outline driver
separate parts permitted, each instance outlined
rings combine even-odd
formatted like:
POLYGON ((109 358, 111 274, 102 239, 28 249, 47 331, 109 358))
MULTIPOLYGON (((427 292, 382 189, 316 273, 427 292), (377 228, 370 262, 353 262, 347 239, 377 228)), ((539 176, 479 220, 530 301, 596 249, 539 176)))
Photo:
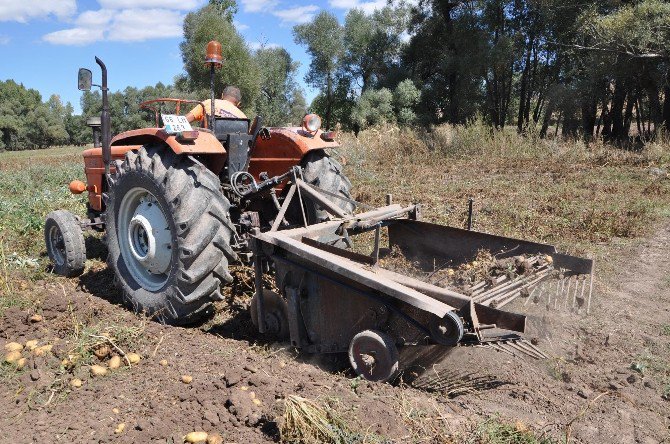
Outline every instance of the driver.
MULTIPOLYGON (((247 119, 246 115, 238 108, 241 104, 241 94, 240 89, 234 86, 227 86, 224 90, 221 99, 215 99, 215 117, 232 118, 238 118, 247 119)), ((203 107, 197 104, 186 116, 187 120, 190 122, 197 120, 202 120, 203 116, 203 107)), ((209 99, 202 102, 206 113, 209 116, 211 112, 211 100, 209 99)))

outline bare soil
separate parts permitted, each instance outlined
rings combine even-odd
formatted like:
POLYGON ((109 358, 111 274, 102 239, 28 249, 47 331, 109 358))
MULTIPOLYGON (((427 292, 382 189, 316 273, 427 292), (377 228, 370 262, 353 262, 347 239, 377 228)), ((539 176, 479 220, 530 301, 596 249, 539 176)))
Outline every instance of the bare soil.
POLYGON ((278 442, 284 398, 292 394, 311 399, 336 411, 358 435, 351 435, 352 442, 462 442, 477 424, 492 416, 553 439, 587 443, 649 443, 670 442, 670 402, 668 398, 670 342, 670 226, 665 226, 634 250, 612 256, 607 268, 621 271, 598 276, 592 313, 579 315, 541 303, 524 305, 521 299, 508 308, 529 314, 529 334, 552 359, 540 361, 517 358, 487 349, 457 348, 428 372, 459 375, 473 372, 489 381, 453 398, 400 384, 372 384, 354 378, 342 356, 319 357, 300 354, 285 344, 268 343, 254 333, 242 297, 220 307, 218 316, 198 328, 167 327, 131 314, 121 305, 107 269, 99 266, 78 279, 51 279, 27 285, 44 319, 38 323, 28 320, 36 309, 8 308, 0 322, 0 345, 34 339, 54 347, 40 357, 25 351, 26 369, 9 376, 5 373, 0 386, 0 426, 2 442, 23 443, 159 442, 182 443, 184 434, 198 430, 221 433, 225 442, 278 442), (142 355, 140 363, 122 367, 102 377, 90 377, 88 365, 69 367, 63 364, 87 330, 105 332, 134 328, 142 333, 118 346, 142 355), (83 380, 82 388, 70 388, 73 377, 83 380), (193 378, 189 385, 181 381, 184 374, 193 378))

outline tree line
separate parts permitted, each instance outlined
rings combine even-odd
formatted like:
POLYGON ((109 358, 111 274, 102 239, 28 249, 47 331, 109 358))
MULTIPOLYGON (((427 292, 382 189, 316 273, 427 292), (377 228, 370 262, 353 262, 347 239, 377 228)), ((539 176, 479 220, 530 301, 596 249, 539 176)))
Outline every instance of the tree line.
MULTIPOLYGON (((670 3, 659 0, 586 0, 572 3, 561 0, 420 0, 410 5, 400 0, 370 14, 351 8, 341 24, 334 14, 323 10, 309 22, 293 27, 294 41, 305 48, 311 59, 305 82, 319 91, 309 107, 296 78, 298 65, 284 48, 269 45, 253 51, 232 23, 237 7, 235 0, 214 0, 184 17, 184 37, 180 45, 184 70, 169 86, 161 83, 143 88, 128 87, 110 94, 113 133, 155 124, 153 113, 138 109, 142 101, 166 96, 201 100, 209 96, 209 73, 203 62, 206 43, 213 39, 223 43, 224 66, 216 71, 215 86, 218 93, 227 85, 239 86, 243 94, 242 108, 249 116, 261 115, 268 126, 298 125, 306 111, 320 113, 326 127, 357 131, 382 123, 429 126, 442 123, 463 124, 479 117, 496 129, 512 127, 521 133, 536 131, 540 136, 598 138, 613 142, 654 139, 663 129, 670 130, 670 3)), ((81 98, 82 115, 73 115, 73 108, 54 95, 44 102, 38 92, 10 80, 0 83, 0 149, 38 148, 61 144, 82 144, 90 141, 90 129, 85 126, 86 119, 101 112, 100 92, 84 92, 81 98)))
POLYGON ((443 123, 462 124, 480 116, 496 129, 512 126, 520 132, 535 130, 544 138, 550 130, 557 135, 623 141, 633 136, 645 140, 655 137, 662 128, 670 129, 670 3, 658 0, 586 0, 578 2, 559 0, 420 0, 414 7, 403 4, 388 7, 368 15, 356 9, 350 11, 341 25, 330 12, 323 11, 309 23, 296 26, 293 31, 296 43, 303 44, 312 58, 306 81, 321 91, 312 106, 323 114, 328 125, 340 124, 355 130, 381 122, 416 123, 427 125, 443 123))

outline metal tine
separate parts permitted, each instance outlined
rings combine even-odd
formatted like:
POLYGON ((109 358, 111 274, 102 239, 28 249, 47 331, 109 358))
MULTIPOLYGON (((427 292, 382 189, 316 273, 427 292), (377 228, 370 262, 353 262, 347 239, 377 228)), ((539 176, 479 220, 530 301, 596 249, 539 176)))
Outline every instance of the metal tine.
POLYGON ((575 285, 575 290, 572 294, 572 308, 573 312, 577 303, 577 295, 579 292, 580 282, 582 289, 582 293, 584 293, 584 287, 586 284, 586 280, 585 278, 584 280, 582 276, 576 276, 577 282, 575 285))
POLYGON ((488 294, 484 294, 474 298, 475 302, 485 303, 493 299, 499 299, 504 298, 512 292, 520 291, 524 288, 527 288, 537 283, 546 277, 547 273, 541 273, 541 274, 533 276, 531 280, 530 277, 525 277, 519 280, 515 281, 513 285, 509 284, 504 287, 497 290, 489 292, 488 294))
POLYGON ((524 308, 532 298, 535 293, 536 290, 544 285, 545 284, 541 283, 537 285, 533 287, 533 288, 530 292, 530 293, 526 299, 526 302, 523 303, 524 308))
POLYGON ((500 344, 494 343, 490 343, 492 344, 488 344, 488 346, 494 349, 511 355, 518 358, 517 354, 510 350, 504 347, 500 344))
POLYGON ((525 307, 532 298, 535 292, 539 289, 541 290, 544 286, 544 283, 540 283, 539 285, 533 287, 529 296, 524 303, 524 305, 525 307))
POLYGON ((593 274, 589 275, 589 291, 586 311, 587 315, 590 314, 591 301, 592 297, 593 289, 593 274))
MULTIPOLYGON (((581 292, 580 297, 583 301, 584 297, 584 293, 586 288, 586 284, 587 278, 585 274, 583 277, 583 283, 581 292)), ((576 300, 575 302, 575 307, 576 305, 576 300)))
POLYGON ((572 276, 568 276, 570 277, 567 277, 567 287, 564 292, 565 299, 564 300, 563 305, 563 309, 566 309, 568 304, 570 294, 570 290, 572 282, 572 276))
POLYGON ((580 280, 581 276, 577 276, 577 285, 575 286, 575 290, 573 294, 572 306, 571 309, 573 310, 575 309, 577 296, 579 289, 579 282, 581 279, 582 285, 582 295, 584 290, 585 280, 581 278, 580 280))
POLYGON ((515 343, 515 344, 520 347, 540 357, 537 359, 548 359, 549 357, 540 349, 527 341, 523 340, 521 340, 515 343))
POLYGON ((509 282, 502 285, 495 286, 491 288, 486 291, 477 294, 477 297, 485 298, 490 295, 499 293, 500 291, 525 283, 528 279, 532 280, 539 276, 545 276, 552 270, 545 266, 535 270, 533 274, 526 276, 521 276, 509 282))
POLYGON ((546 272, 545 274, 537 275, 531 280, 524 282, 519 286, 515 286, 511 288, 507 289, 507 292, 497 293, 491 296, 477 300, 477 302, 482 303, 490 303, 494 300, 498 301, 498 306, 502 306, 501 301, 505 301, 505 305, 520 295, 522 290, 530 287, 542 281, 546 276, 546 272))
POLYGON ((564 287, 564 278, 559 278, 557 282, 556 295, 556 296, 554 300, 554 309, 558 309, 558 301, 564 287))

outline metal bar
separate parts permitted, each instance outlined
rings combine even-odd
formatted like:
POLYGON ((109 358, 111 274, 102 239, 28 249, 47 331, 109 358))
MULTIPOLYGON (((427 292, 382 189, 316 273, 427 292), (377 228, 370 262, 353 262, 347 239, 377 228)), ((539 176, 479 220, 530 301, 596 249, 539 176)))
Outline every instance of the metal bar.
POLYGON ((210 127, 213 132, 215 129, 215 90, 214 92, 215 84, 215 63, 210 63, 210 98, 211 102, 210 127))
POLYGON ((329 200, 324 197, 321 193, 315 190, 302 180, 298 179, 297 182, 298 187, 308 195, 314 202, 318 204, 331 214, 339 218, 342 218, 346 216, 346 213, 340 208, 329 200))
POLYGON ((380 240, 380 236, 381 224, 377 224, 375 229, 374 248, 372 253, 372 257, 375 265, 377 264, 379 260, 380 240))
POLYGON ((346 249, 341 248, 331 245, 326 244, 313 239, 307 237, 303 237, 302 242, 307 245, 317 248, 330 253, 338 255, 351 260, 364 263, 370 265, 374 265, 374 260, 369 256, 365 255, 346 249))
POLYGON ((280 210, 270 230, 272 232, 276 232, 283 220, 292 199, 296 190, 296 185, 291 185, 280 210))
POLYGON ((469 198, 468 209, 468 224, 467 222, 468 228, 467 226, 468 231, 472 231, 473 213, 473 204, 474 200, 473 198, 469 198))
POLYGON ((298 178, 298 171, 294 169, 292 171, 292 179, 295 187, 296 187, 298 194, 298 198, 299 200, 304 227, 307 228, 309 224, 308 223, 306 215, 302 196, 300 187, 298 184, 299 179, 298 178))
POLYGON ((255 293, 257 304, 257 317, 258 329, 260 333, 265 333, 265 308, 263 290, 263 281, 262 279, 263 273, 261 261, 262 261, 262 248, 258 239, 253 239, 254 261, 254 273, 255 293))

